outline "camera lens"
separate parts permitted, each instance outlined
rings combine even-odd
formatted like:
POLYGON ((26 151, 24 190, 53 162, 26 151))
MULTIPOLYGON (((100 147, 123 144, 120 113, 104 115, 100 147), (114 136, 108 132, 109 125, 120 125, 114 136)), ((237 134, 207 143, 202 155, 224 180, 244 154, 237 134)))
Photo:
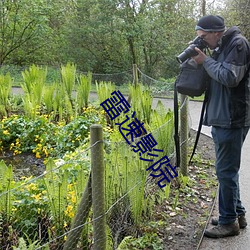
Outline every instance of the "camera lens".
POLYGON ((187 59, 196 55, 198 55, 199 54, 195 51, 195 47, 197 47, 201 50, 205 49, 207 47, 207 43, 200 37, 198 35, 192 42, 190 46, 187 47, 181 54, 176 57, 178 62, 181 63, 182 63, 187 60, 187 59))
POLYGON ((184 50, 181 54, 177 56, 177 60, 179 63, 183 63, 185 61, 189 58, 194 56, 198 54, 195 50, 196 45, 192 44, 189 47, 184 50))

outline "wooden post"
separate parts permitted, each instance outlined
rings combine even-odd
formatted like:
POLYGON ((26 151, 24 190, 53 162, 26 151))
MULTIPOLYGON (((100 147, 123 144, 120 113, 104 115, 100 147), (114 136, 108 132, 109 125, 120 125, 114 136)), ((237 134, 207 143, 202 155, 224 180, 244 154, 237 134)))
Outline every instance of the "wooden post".
POLYGON ((103 131, 101 125, 96 124, 91 126, 90 130, 91 144, 91 153, 92 187, 92 193, 93 215, 93 229, 94 239, 93 250, 106 250, 106 222, 105 209, 104 176, 104 159, 103 136, 103 131))
POLYGON ((135 64, 133 64, 133 82, 135 86, 138 84, 138 74, 137 65, 135 64))
POLYGON ((185 176, 187 176, 188 172, 188 98, 186 95, 182 95, 181 93, 180 97, 181 101, 180 103, 181 107, 180 112, 180 146, 181 144, 180 151, 180 158, 181 158, 180 162, 180 166, 181 174, 185 176))
POLYGON ((77 244, 80 238, 83 228, 82 224, 83 225, 86 221, 88 217, 91 206, 91 194, 92 196, 91 189, 91 175, 90 175, 86 186, 80 202, 78 208, 76 215, 74 218, 71 228, 70 232, 67 237, 67 239, 64 245, 63 250, 66 250, 77 249, 77 244))

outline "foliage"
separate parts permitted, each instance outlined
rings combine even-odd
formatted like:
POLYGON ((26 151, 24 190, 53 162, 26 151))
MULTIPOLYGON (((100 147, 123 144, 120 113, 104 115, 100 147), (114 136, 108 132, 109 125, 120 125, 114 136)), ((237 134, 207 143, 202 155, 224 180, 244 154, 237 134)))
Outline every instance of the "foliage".
POLYGON ((2 11, 1 16, 1 20, 0 31, 2 35, 1 40, 0 65, 1 65, 8 60, 17 63, 22 64, 22 59, 26 60, 24 55, 29 56, 33 52, 44 46, 48 42, 44 38, 47 36, 49 28, 46 24, 46 18, 45 14, 48 10, 46 4, 44 4, 44 1, 37 1, 19 0, 14 3, 10 1, 1 1, 0 6, 2 11))
POLYGON ((244 36, 245 35, 249 40, 250 38, 250 29, 248 25, 245 24, 249 22, 249 2, 245 0, 231 1, 233 0, 227 0, 220 6, 221 10, 221 15, 224 17, 225 21, 226 27, 234 26, 238 26, 241 30, 244 36))
POLYGON ((77 89, 77 95, 76 99, 77 107, 79 111, 80 112, 83 108, 87 108, 88 106, 89 96, 91 88, 92 79, 92 75, 89 71, 87 75, 80 74, 78 81, 79 83, 77 89))
POLYGON ((76 79, 76 66, 73 64, 69 63, 68 62, 66 66, 61 66, 61 70, 62 84, 64 90, 68 97, 71 102, 72 99, 72 92, 74 88, 76 79))
POLYGON ((0 75, 0 116, 7 116, 7 114, 10 108, 9 105, 8 99, 10 95, 11 92, 12 80, 9 73, 5 74, 7 75, 0 75))
POLYGON ((118 247, 117 250, 125 250, 129 249, 133 250, 140 249, 144 249, 161 250, 163 249, 162 245, 162 241, 156 233, 147 233, 143 236, 138 238, 134 238, 131 236, 125 237, 118 247))
MULTIPOLYGON (((22 177, 18 182, 13 181, 13 171, 11 166, 7 166, 1 161, 1 167, 3 175, 1 175, 0 216, 4 216, 4 225, 10 225, 9 229, 12 225, 12 229, 8 233, 10 238, 18 232, 19 236, 19 245, 29 244, 31 248, 33 244, 37 245, 41 242, 45 242, 50 236, 59 236, 69 229, 73 217, 75 212, 83 190, 87 182, 89 173, 90 163, 83 150, 78 150, 78 154, 67 156, 59 162, 49 159, 46 164, 46 171, 44 175, 37 179, 31 177, 22 177), (5 185, 7 182, 12 184, 5 185)), ((4 240, 7 236, 6 231, 2 244, 4 247, 4 240)), ((0 223, 0 236, 3 229, 0 223)), ((60 240, 57 244, 61 244, 60 240)))
POLYGON ((43 185, 40 180, 32 183, 32 176, 28 177, 23 177, 20 181, 15 183, 15 187, 19 187, 17 190, 10 192, 16 198, 13 202, 13 210, 12 214, 13 224, 14 229, 18 231, 22 227, 22 236, 25 237, 27 234, 32 241, 36 238, 38 233, 37 229, 37 225, 39 225, 42 219, 48 217, 48 200, 47 193, 43 185))
MULTIPOLYGON (((18 241, 18 245, 16 248, 14 245, 13 250, 33 250, 38 249, 39 245, 40 247, 39 241, 36 241, 32 242, 32 240, 30 240, 28 236, 26 236, 28 243, 26 243, 25 239, 21 237, 20 237, 18 241)), ((49 250, 49 248, 44 248, 44 250, 49 250)))
POLYGON ((37 113, 37 110, 39 114, 39 112, 40 106, 42 101, 44 85, 46 80, 47 70, 46 68, 44 69, 37 67, 39 66, 32 65, 29 69, 22 72, 24 83, 20 85, 24 91, 24 99, 23 97, 24 107, 25 113, 30 117, 35 117, 37 113))
POLYGON ((194 0, 183 1, 177 0, 131 1, 85 0, 69 1, 65 0, 55 1, 36 0, 32 1, 24 0, 19 0, 14 3, 7 1, 2 1, 0 6, 3 11, 1 21, 0 29, 2 36, 1 43, 0 64, 7 64, 30 65, 34 63, 56 65, 64 64, 70 61, 77 65, 81 71, 88 72, 108 73, 119 72, 130 69, 132 64, 137 64, 146 74, 155 78, 176 76, 178 69, 178 64, 174 57, 187 46, 188 42, 194 38, 195 34, 194 27, 198 17, 209 13, 224 14, 229 24, 240 25, 244 33, 249 34, 248 28, 245 24, 248 19, 247 8, 241 8, 248 5, 246 1, 225 1, 219 5, 211 1, 202 1, 204 7, 200 8, 201 3, 194 0))
MULTIPOLYGON (((114 246, 118 245, 120 236, 119 234, 127 230, 127 227, 132 228, 140 225, 143 220, 150 216, 152 207, 150 199, 145 199, 146 182, 147 174, 146 169, 148 166, 148 161, 141 160, 141 158, 147 158, 136 154, 129 145, 127 145, 117 127, 114 127, 111 131, 110 138, 109 136, 110 143, 106 149, 106 165, 105 170, 106 186, 105 184, 106 202, 108 208, 117 200, 124 196, 123 201, 112 208, 111 213, 108 219, 110 224, 119 218, 114 227, 116 230, 113 234, 114 246)), ((157 149, 163 149, 165 155, 170 156, 173 145, 171 141, 173 125, 172 119, 174 114, 163 109, 159 104, 155 113, 151 118, 148 125, 150 131, 158 143, 157 149), (160 112, 157 117, 156 112, 160 112), (158 131, 159 126, 162 130, 158 131), (166 141, 171 143, 166 143, 166 141)), ((132 96, 132 100, 138 100, 142 95, 142 91, 139 87, 132 96)), ((121 115, 116 120, 117 124, 121 123, 125 118, 125 115, 121 115)), ((143 105, 138 105, 137 109, 142 115, 143 105)), ((134 108, 133 104, 131 108, 132 110, 134 108)))
POLYGON ((100 103, 101 103, 107 99, 110 98, 112 92, 115 91, 115 85, 111 82, 105 82, 101 81, 100 83, 96 82, 96 88, 98 96, 98 99, 100 103))
POLYGON ((2 216, 3 214, 7 223, 8 221, 9 223, 11 214, 13 203, 13 196, 10 192, 10 191, 13 187, 14 180, 12 167, 11 166, 7 167, 3 161, 4 160, 0 161, 0 191, 1 195, 0 196, 0 212, 2 216))
POLYGON ((54 94, 56 89, 56 85, 54 83, 53 85, 47 86, 46 87, 44 90, 43 103, 44 101, 45 109, 46 109, 45 112, 50 114, 51 113, 53 112, 54 108, 54 94))
POLYGON ((149 126, 150 128, 153 132, 154 137, 158 144, 158 148, 163 150, 166 155, 168 156, 172 153, 174 148, 174 144, 173 137, 172 138, 174 126, 173 112, 169 110, 166 110, 164 106, 160 100, 157 104, 156 108, 152 112, 152 121, 149 126))
POLYGON ((143 85, 142 84, 139 84, 135 85, 129 85, 130 93, 132 104, 131 106, 132 110, 136 112, 136 117, 141 121, 143 121, 147 123, 148 124, 150 124, 151 113, 152 105, 152 99, 153 101, 152 95, 149 89, 144 89, 143 85))
MULTIPOLYGON (((0 197, 5 205, 7 200, 11 206, 0 207, 2 210, 0 214, 8 213, 12 230, 9 230, 9 235, 23 238, 25 242, 21 241, 8 243, 14 246, 27 244, 32 248, 32 244, 41 244, 53 238, 53 244, 61 247, 66 239, 58 236, 66 234, 69 229, 90 172, 90 160, 87 148, 89 144, 89 127, 94 123, 100 123, 104 126, 105 140, 105 181, 106 207, 109 211, 108 216, 109 234, 112 239, 109 244, 117 248, 123 237, 123 232, 127 230, 135 237, 135 233, 143 221, 149 219, 153 209, 152 200, 148 198, 146 193, 148 160, 143 161, 140 154, 135 152, 126 142, 120 132, 118 125, 111 128, 105 121, 104 112, 98 105, 98 109, 88 104, 88 108, 83 108, 81 115, 77 114, 71 120, 63 119, 59 122, 55 120, 53 112, 49 114, 37 114, 33 117, 22 114, 5 117, 0 121, 0 146, 3 153, 10 150, 15 154, 26 152, 33 152, 37 158, 45 158, 46 171, 38 178, 29 177, 18 180, 14 183, 11 190, 7 189, 8 198, 1 194, 0 197), (23 228, 22 232, 18 232, 19 228, 23 228)), ((163 109, 159 104, 155 112, 151 110, 151 100, 135 108, 143 119, 151 118, 144 122, 149 132, 155 135, 158 143, 157 149, 164 149, 164 154, 170 156, 171 148, 165 141, 171 141, 172 121, 172 113, 163 109), (166 131, 157 132, 158 127, 167 125, 166 131), (160 137, 165 139, 160 141, 160 137), (144 112, 143 109, 150 112, 144 112)), ((156 235, 150 237, 146 235, 129 244, 138 249, 148 246, 150 240, 157 249, 159 243, 156 235)), ((108 98, 114 89, 113 84, 104 82, 96 85, 100 95, 99 102, 108 98)), ((137 98, 151 98, 148 92, 143 93, 142 88, 137 88, 134 103, 137 98)), ((116 122, 122 122, 127 115, 121 113, 116 122)), ((11 167, 5 167, 1 169, 13 174, 11 167)), ((26 79, 32 79, 30 71, 25 75, 26 79)), ((88 224, 89 234, 91 238, 92 227, 88 224)), ((61 111, 66 113, 65 106, 61 106, 61 111)), ((50 107, 47 103, 43 113, 50 107)), ((26 85, 28 93, 30 85, 26 85)), ((8 179, 10 174, 4 173, 8 179)), ((56 89, 62 91, 65 87, 56 89)), ((176 197, 176 205, 179 202, 176 197)), ((131 115, 132 111, 126 114, 131 115)), ((31 72, 37 70, 33 68, 31 72)), ((56 87, 52 84, 52 89, 56 87)), ((68 79, 72 77, 71 73, 68 79)))
POLYGON ((9 150, 13 151, 14 155, 26 152, 33 152, 37 158, 52 156, 58 156, 63 154, 68 151, 72 151, 88 138, 89 129, 92 124, 96 123, 100 120, 97 113, 93 108, 89 107, 83 114, 67 124, 63 122, 56 124, 50 121, 50 117, 46 115, 42 116, 38 116, 34 119, 23 116, 18 116, 14 115, 8 118, 5 118, 0 121, 1 126, 0 129, 0 148, 2 151, 9 150))

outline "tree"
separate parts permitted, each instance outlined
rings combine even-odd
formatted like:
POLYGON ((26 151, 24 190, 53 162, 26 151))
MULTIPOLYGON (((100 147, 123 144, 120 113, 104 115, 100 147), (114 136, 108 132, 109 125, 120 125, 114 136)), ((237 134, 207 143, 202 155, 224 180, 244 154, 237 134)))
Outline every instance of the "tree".
MULTIPOLYGON (((43 24, 46 16, 46 8, 43 7, 42 1, 34 0, 36 1, 22 0, 9 0, 5 1, 0 1, 0 34, 1 32, 0 41, 1 45, 0 52, 0 66, 9 58, 28 42, 34 40, 42 33, 44 28, 43 24)), ((41 47, 41 38, 37 44, 32 44, 35 46, 28 49, 25 53, 31 53, 38 48, 41 47)))
POLYGON ((247 0, 225 0, 223 5, 224 7, 222 11, 221 12, 222 14, 225 19, 226 24, 228 27, 233 26, 239 26, 243 34, 249 39, 250 39, 250 2, 247 0))
POLYGON ((173 63, 177 62, 175 58, 177 50, 181 50, 194 36, 194 32, 186 33, 189 29, 193 31, 194 24, 193 11, 193 1, 184 2, 180 0, 93 0, 78 0, 76 7, 76 15, 72 17, 72 21, 67 29, 69 32, 65 51, 67 51, 68 59, 73 60, 79 65, 81 69, 95 71, 101 73, 107 73, 130 69, 132 64, 136 64, 147 74, 151 76, 162 76, 163 72, 171 76, 175 75, 178 68, 178 64, 175 65, 175 71, 173 71, 173 63), (188 17, 184 17, 183 13, 190 13, 188 17), (187 8, 181 13, 184 8, 187 8), (169 66, 168 70, 165 69, 169 66))
MULTIPOLYGON (((90 71, 98 73, 109 73, 122 72, 132 68, 132 64, 137 64, 142 71, 154 78, 162 77, 166 78, 175 76, 178 72, 179 66, 175 57, 187 47, 189 41, 194 39, 195 35, 194 27, 198 18, 203 15, 213 13, 216 0, 210 0, 82 0, 7 0, 0 2, 0 30, 1 34, 0 41, 1 45, 0 52, 0 64, 6 63, 23 64, 65 64, 69 62, 76 64, 78 69, 85 71, 90 71)), ((236 0, 242 2, 244 0, 236 0)))

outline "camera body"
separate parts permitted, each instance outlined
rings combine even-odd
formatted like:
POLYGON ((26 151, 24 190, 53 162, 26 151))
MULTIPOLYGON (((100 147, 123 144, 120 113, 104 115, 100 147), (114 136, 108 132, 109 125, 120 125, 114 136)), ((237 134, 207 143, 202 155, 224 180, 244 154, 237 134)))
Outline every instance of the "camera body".
POLYGON ((183 52, 177 56, 177 59, 179 63, 182 63, 187 60, 187 59, 196 55, 198 55, 199 54, 195 51, 195 47, 199 48, 201 50, 206 49, 208 45, 201 37, 197 36, 183 52))

